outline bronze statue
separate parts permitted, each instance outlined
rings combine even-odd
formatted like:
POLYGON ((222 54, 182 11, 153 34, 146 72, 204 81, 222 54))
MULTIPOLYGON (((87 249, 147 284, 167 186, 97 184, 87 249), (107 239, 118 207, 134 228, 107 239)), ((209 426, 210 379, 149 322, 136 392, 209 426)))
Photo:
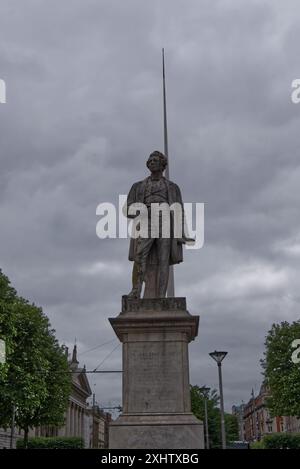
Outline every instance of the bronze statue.
POLYGON ((144 237, 140 236, 135 239, 131 237, 129 252, 129 260, 134 261, 132 277, 132 289, 128 296, 140 299, 143 283, 145 281, 145 286, 144 297, 165 297, 168 285, 169 271, 169 265, 180 263, 183 259, 182 244, 188 240, 184 233, 184 217, 183 206, 180 189, 176 184, 166 179, 163 174, 168 162, 164 154, 158 151, 154 151, 149 157, 146 165, 152 174, 145 179, 134 184, 130 190, 127 198, 126 211, 127 218, 135 218, 128 213, 129 208, 132 204, 141 203, 147 207, 149 223, 149 228, 148 237, 144 237), (150 235, 151 215, 151 206, 154 204, 168 204, 169 207, 174 204, 180 207, 180 223, 182 228, 181 235, 176 237, 174 231, 174 213, 170 213, 170 235, 167 237, 162 236, 161 215, 159 219, 158 236, 154 238, 150 235))

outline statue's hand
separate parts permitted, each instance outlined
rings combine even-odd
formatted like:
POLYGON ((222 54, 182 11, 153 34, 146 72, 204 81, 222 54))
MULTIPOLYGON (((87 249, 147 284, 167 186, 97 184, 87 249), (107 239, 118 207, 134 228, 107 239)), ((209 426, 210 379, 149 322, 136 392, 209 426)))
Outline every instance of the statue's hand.
POLYGON ((193 244, 197 241, 196 240, 195 238, 192 238, 184 236, 184 237, 178 239, 178 243, 183 244, 193 244))

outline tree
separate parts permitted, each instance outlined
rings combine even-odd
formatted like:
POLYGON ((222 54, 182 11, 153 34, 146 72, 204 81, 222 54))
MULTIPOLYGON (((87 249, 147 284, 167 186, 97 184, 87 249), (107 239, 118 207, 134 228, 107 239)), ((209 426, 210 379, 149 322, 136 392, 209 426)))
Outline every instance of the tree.
MULTIPOLYGON (((221 439, 221 421, 220 410, 218 406, 219 402, 219 397, 216 390, 214 389, 209 392, 207 400, 208 425, 210 448, 219 448, 222 446, 221 439)), ((203 389, 196 385, 190 387, 191 393, 191 406, 193 414, 199 419, 205 422, 205 408, 204 404, 205 400, 203 389)), ((225 417, 226 439, 228 443, 238 439, 238 425, 237 418, 230 414, 225 413, 225 417)))
POLYGON ((292 345, 295 339, 300 339, 300 320, 290 324, 286 321, 279 324, 273 324, 271 329, 266 336, 264 358, 261 362, 263 367, 266 384, 270 392, 270 397, 266 400, 272 416, 283 415, 300 416, 300 364, 293 363, 292 356, 294 349, 292 345))
POLYGON ((17 296, 15 290, 11 287, 8 278, 0 272, 0 337, 6 341, 6 365, 0 365, 0 425, 6 427, 11 425, 12 417, 12 408, 15 407, 15 422, 18 427, 24 430, 24 439, 27 443, 29 428, 41 425, 62 425, 64 421, 64 413, 67 407, 71 386, 71 378, 68 367, 67 359, 62 349, 59 345, 54 335, 55 331, 51 329, 49 321, 40 308, 17 296))
POLYGON ((226 413, 225 414, 225 421, 226 435, 226 439, 228 443, 239 440, 239 428, 237 416, 232 414, 226 413))
MULTIPOLYGON (((14 316, 13 314, 16 308, 16 304, 18 300, 16 292, 11 286, 9 280, 0 270, 0 337, 5 343, 6 350, 10 349, 12 345, 12 339, 15 333, 15 326, 13 318, 14 316)), ((6 376, 8 369, 8 363, 0 365, 0 378, 6 376)))

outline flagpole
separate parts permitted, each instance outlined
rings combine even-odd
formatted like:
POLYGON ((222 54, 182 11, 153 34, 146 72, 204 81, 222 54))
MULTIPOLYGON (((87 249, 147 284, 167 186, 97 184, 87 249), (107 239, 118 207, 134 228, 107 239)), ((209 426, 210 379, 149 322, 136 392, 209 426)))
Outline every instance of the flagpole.
MULTIPOLYGON (((167 118, 166 97, 166 93, 165 72, 165 68, 164 51, 164 47, 162 50, 162 61, 163 81, 163 116, 164 136, 164 153, 168 160, 168 139, 167 122, 167 118)), ((168 180, 169 178, 169 165, 168 165, 165 172, 165 176, 168 180)))
MULTIPOLYGON (((165 70, 164 49, 163 47, 162 52, 163 86, 163 113, 164 135, 164 153, 167 158, 168 162, 165 172, 165 176, 169 181, 169 166, 168 143, 167 119, 166 94, 166 89, 165 70)), ((174 269, 172 264, 169 268, 169 276, 167 292, 167 297, 175 297, 174 274, 174 269)))

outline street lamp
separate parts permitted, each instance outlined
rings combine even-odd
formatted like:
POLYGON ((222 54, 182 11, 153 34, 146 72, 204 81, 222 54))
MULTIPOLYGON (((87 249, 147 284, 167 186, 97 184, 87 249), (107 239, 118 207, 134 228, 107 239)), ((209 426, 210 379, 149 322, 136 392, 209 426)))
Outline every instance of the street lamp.
POLYGON ((223 351, 215 351, 208 354, 217 362, 218 368, 219 383, 220 397, 220 401, 221 421, 221 425, 222 445, 222 449, 226 449, 226 439, 225 428, 224 407, 223 392, 222 377, 221 364, 223 360, 227 354, 227 352, 223 351))
POLYGON ((206 449, 209 449, 209 440, 208 421, 208 417, 207 400, 208 402, 210 388, 204 386, 200 388, 203 394, 204 398, 205 419, 205 435, 206 445, 206 449))

